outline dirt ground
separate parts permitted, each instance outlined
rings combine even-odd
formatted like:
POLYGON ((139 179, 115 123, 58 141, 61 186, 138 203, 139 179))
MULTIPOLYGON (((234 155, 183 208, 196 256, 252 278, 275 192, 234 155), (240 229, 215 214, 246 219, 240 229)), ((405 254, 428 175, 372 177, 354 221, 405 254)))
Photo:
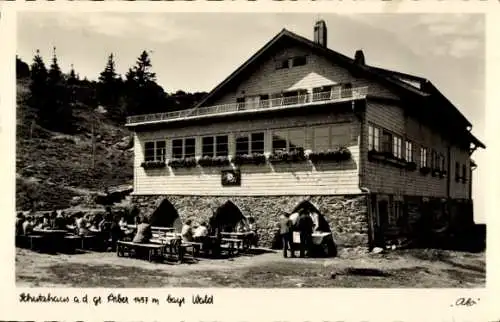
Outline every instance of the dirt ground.
POLYGON ((227 287, 267 288, 276 287, 285 288, 308 287, 416 288, 453 288, 457 287, 472 288, 485 286, 485 254, 423 249, 390 251, 384 254, 371 254, 343 251, 338 258, 321 259, 303 258, 283 258, 280 252, 265 250, 257 251, 253 254, 241 255, 226 259, 200 259, 195 262, 180 264, 171 262, 163 263, 150 263, 143 260, 117 257, 115 253, 88 252, 74 255, 59 254, 55 255, 42 254, 19 248, 16 251, 16 286, 35 287, 227 287))

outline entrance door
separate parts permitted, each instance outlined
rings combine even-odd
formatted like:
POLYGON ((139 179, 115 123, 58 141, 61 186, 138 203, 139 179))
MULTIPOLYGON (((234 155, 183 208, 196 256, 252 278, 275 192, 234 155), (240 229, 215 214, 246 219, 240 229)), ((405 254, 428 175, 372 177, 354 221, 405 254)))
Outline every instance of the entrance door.
POLYGON ((380 247, 385 247, 385 241, 384 234, 386 230, 388 222, 388 218, 389 206, 388 200, 378 200, 376 204, 377 210, 377 226, 375 230, 375 246, 380 247))
POLYGON ((387 226, 388 222, 388 216, 389 218, 388 210, 389 212, 388 201, 386 200, 381 200, 379 201, 378 202, 378 221, 379 227, 383 229, 387 226))

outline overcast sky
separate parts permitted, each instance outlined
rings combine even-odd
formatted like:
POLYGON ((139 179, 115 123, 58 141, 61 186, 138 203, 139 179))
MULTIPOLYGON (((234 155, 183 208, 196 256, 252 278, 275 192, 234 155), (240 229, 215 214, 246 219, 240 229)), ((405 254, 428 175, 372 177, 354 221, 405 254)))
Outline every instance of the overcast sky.
MULTIPOLYGON (((151 58, 159 83, 168 93, 181 89, 185 91, 209 91, 252 55, 283 28, 312 39, 314 22, 319 16, 326 21, 328 29, 328 47, 352 57, 357 49, 363 49, 367 64, 413 74, 429 79, 441 90, 474 125, 473 133, 484 139, 485 59, 484 15, 425 14, 366 14, 362 15, 243 13, 148 13, 19 12, 18 17, 18 55, 30 64, 34 53, 39 48, 47 64, 51 56, 52 47, 56 46, 61 69, 68 71, 72 63, 80 76, 95 79, 103 69, 108 55, 113 52, 116 58, 117 71, 123 75, 134 63, 137 57, 143 49, 152 51, 151 58)), ((481 188, 476 180, 474 188, 477 196, 481 188)), ((476 158, 480 164, 481 153, 476 158)))

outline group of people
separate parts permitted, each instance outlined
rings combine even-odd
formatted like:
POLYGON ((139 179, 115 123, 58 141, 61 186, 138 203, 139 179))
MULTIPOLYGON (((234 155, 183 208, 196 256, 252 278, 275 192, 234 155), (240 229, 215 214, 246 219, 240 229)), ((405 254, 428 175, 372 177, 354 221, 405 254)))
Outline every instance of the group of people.
POLYGON ((290 251, 292 257, 296 257, 295 254, 296 249, 293 237, 296 233, 299 237, 299 256, 304 257, 311 254, 313 244, 312 241, 312 236, 313 232, 317 231, 319 227, 319 215, 314 212, 310 212, 306 209, 302 209, 299 211, 295 224, 293 221, 290 213, 284 213, 280 216, 279 225, 279 229, 283 250, 283 255, 286 259, 288 256, 288 251, 290 251))
POLYGON ((68 232, 82 237, 95 235, 101 237, 106 244, 110 244, 111 248, 115 250, 116 242, 127 235, 127 223, 124 212, 119 212, 113 213, 110 207, 107 207, 104 215, 98 214, 92 216, 88 214, 86 215, 81 211, 70 214, 67 214, 63 211, 54 211, 45 213, 41 215, 37 215, 33 212, 27 215, 21 212, 17 212, 15 230, 16 236, 25 236, 33 234, 37 230, 64 230, 68 232))
POLYGON ((33 213, 26 215, 22 212, 18 212, 16 217, 15 232, 16 236, 24 235, 28 235, 32 233, 34 229, 49 229, 62 230, 66 229, 66 225, 68 224, 68 219, 63 211, 60 212, 54 211, 52 212, 47 212, 41 216, 37 216, 33 213))
MULTIPOLYGON (((45 213, 42 215, 36 215, 33 211, 28 215, 18 212, 16 218, 16 236, 27 235, 33 234, 34 230, 40 229, 57 230, 65 230, 81 237, 88 236, 93 236, 100 237, 115 250, 117 240, 128 240, 137 243, 149 243, 152 237, 152 228, 147 217, 140 215, 139 209, 134 207, 128 216, 123 212, 117 211, 113 212, 110 207, 107 207, 104 214, 86 215, 82 212, 77 212, 68 214, 63 211, 54 211, 45 213), (126 217, 134 218, 134 226, 129 226, 126 217)), ((248 232, 251 245, 257 245, 258 235, 254 217, 249 218, 241 221, 236 225, 226 226, 220 223, 212 223, 211 225, 204 221, 195 224, 192 219, 188 219, 183 223, 180 234, 181 241, 190 242, 198 242, 206 244, 210 240, 209 236, 214 236, 221 238, 221 232, 227 231, 244 232, 248 232)))
MULTIPOLYGON (((187 219, 182 227, 180 236, 183 241, 191 242, 194 241, 200 241, 206 237, 207 237, 209 233, 208 226, 205 222, 200 223, 199 225, 193 226, 193 223, 191 219, 187 219)), ((137 243, 147 243, 151 241, 152 235, 152 228, 147 217, 142 216, 138 216, 135 221, 137 226, 133 234, 132 242, 137 243)))

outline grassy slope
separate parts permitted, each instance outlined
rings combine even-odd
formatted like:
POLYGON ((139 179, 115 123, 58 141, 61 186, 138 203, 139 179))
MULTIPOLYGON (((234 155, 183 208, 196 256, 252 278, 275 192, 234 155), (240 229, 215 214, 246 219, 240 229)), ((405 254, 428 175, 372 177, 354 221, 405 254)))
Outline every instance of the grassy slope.
POLYGON ((132 170, 132 151, 123 151, 118 149, 113 145, 129 134, 124 126, 113 124, 102 115, 93 111, 90 107, 77 103, 74 108, 75 124, 75 134, 70 136, 48 131, 38 126, 34 126, 30 139, 31 118, 32 112, 26 104, 26 100, 29 96, 28 82, 18 81, 17 90, 17 122, 16 145, 16 209, 26 209, 30 207, 30 198, 38 199, 38 209, 42 210, 68 207, 70 200, 74 196, 100 191, 106 186, 131 183, 133 175, 132 170), (95 166, 92 168, 92 150, 91 131, 93 118, 95 118, 96 152, 95 166))

